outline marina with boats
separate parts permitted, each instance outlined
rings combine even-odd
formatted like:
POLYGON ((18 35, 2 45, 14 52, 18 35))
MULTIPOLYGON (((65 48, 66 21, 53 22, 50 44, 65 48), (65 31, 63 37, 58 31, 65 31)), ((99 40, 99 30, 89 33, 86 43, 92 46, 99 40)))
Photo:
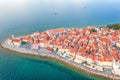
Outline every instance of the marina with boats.
POLYGON ((22 53, 36 55, 51 57, 58 59, 65 62, 91 73, 100 75, 111 78, 120 79, 120 37, 120 30, 118 30, 108 29, 103 27, 99 28, 95 26, 87 26, 89 27, 81 28, 62 28, 50 29, 43 32, 34 32, 33 34, 17 37, 16 37, 13 35, 9 38, 3 41, 1 45, 4 49, 5 48, 22 53))

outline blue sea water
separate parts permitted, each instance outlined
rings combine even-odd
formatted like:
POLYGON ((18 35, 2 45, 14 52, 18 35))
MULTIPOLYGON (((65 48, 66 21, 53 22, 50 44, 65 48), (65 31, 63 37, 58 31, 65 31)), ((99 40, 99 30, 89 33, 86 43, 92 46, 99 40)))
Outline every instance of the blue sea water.
MULTIPOLYGON (((120 1, 118 0, 0 0, 0 40, 2 40, 8 37, 13 34, 16 35, 29 34, 34 32, 35 31, 43 31, 47 29, 61 27, 84 27, 90 25, 104 25, 109 24, 116 23, 120 22, 120 1)), ((63 65, 58 62, 52 60, 41 58, 28 56, 16 54, 10 52, 3 49, 0 49, 0 80, 68 80, 88 80, 99 79, 101 80, 101 78, 93 76, 91 76, 82 72, 78 72, 73 69, 70 68, 63 65)))

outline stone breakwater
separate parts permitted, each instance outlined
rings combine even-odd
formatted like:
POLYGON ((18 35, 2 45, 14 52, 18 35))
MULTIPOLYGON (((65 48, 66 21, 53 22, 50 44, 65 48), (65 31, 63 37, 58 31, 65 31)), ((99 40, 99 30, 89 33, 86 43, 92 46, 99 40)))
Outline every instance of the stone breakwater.
POLYGON ((82 70, 90 74, 93 74, 98 76, 102 76, 107 78, 112 79, 120 80, 120 76, 113 75, 112 73, 108 73, 104 71, 104 72, 94 70, 85 66, 85 65, 78 63, 72 61, 67 59, 67 58, 62 57, 59 55, 53 52, 46 50, 48 49, 41 48, 38 50, 27 49, 27 48, 15 46, 16 45, 10 45, 6 42, 8 41, 6 40, 2 42, 1 45, 3 48, 13 51, 23 54, 26 54, 40 56, 50 58, 52 58, 58 61, 59 61, 64 64, 67 65, 71 66, 71 67, 81 71, 82 70))

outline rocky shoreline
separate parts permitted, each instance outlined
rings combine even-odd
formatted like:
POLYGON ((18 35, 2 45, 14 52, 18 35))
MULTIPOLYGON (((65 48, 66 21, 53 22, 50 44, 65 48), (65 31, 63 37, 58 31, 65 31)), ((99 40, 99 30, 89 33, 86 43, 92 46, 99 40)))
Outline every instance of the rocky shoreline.
POLYGON ((120 77, 112 74, 108 74, 104 72, 98 71, 92 69, 87 67, 87 66, 80 64, 74 62, 70 60, 67 60, 67 59, 60 56, 52 52, 45 49, 44 48, 39 50, 40 51, 36 50, 34 50, 18 47, 19 46, 9 45, 7 42, 7 40, 5 40, 1 43, 1 47, 9 50, 17 52, 23 54, 31 55, 44 57, 54 59, 66 65, 72 66, 71 67, 81 71, 81 70, 90 74, 96 75, 97 76, 101 76, 106 78, 119 80, 120 78, 120 77))

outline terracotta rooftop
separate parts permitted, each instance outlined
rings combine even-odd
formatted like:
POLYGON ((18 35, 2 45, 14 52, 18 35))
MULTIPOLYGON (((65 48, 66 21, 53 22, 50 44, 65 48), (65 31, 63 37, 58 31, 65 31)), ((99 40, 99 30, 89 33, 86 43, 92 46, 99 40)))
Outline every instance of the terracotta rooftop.
MULTIPOLYGON (((102 62, 105 61, 109 61, 113 59, 114 58, 116 60, 120 60, 120 53, 117 52, 119 51, 118 49, 115 45, 116 42, 120 42, 119 38, 120 30, 112 30, 104 28, 97 28, 94 26, 90 26, 86 28, 59 28, 47 30, 48 32, 48 34, 45 30, 45 32, 36 32, 33 34, 39 34, 39 36, 31 36, 33 37, 28 36, 24 36, 23 39, 31 40, 33 39, 36 44, 36 42, 44 43, 51 43, 56 46, 58 46, 62 48, 64 47, 65 48, 70 50, 70 52, 75 53, 82 56, 86 56, 94 60, 98 60, 102 62), (96 29, 96 32, 92 32, 91 29, 96 29), (37 39, 39 41, 37 42, 37 39), (76 49, 77 48, 79 49, 76 49)), ((18 40, 13 40, 16 41, 20 41, 18 40)))

